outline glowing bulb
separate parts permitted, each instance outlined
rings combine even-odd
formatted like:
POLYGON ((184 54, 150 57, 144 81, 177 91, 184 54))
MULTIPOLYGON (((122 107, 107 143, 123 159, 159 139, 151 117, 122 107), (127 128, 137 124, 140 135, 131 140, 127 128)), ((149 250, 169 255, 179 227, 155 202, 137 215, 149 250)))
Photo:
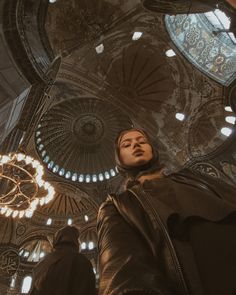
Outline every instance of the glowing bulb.
POLYGON ((16 157, 18 162, 19 161, 25 160, 25 155, 21 153, 19 153, 19 155, 18 153, 16 157))
POLYGON ((45 181, 44 186, 45 189, 48 190, 50 186, 50 184, 49 183, 45 181))
POLYGON ((39 167, 40 166, 40 162, 38 160, 34 160, 32 163, 32 167, 35 168, 39 167))
POLYGON ((1 207, 1 214, 5 214, 8 208, 7 207, 3 207, 2 209, 1 207))
POLYGON ((44 185, 45 181, 40 178, 42 177, 36 177, 36 181, 39 187, 45 186, 44 185))
POLYGON ((5 214, 6 217, 8 217, 12 214, 13 210, 9 208, 8 208, 5 214))
POLYGON ((27 218, 31 218, 33 214, 33 210, 28 209, 25 211, 25 215, 27 218))
POLYGON ((41 206, 44 205, 45 201, 45 197, 42 197, 39 202, 41 206))
POLYGON ((13 218, 17 217, 17 216, 19 212, 20 211, 15 210, 12 215, 13 218))
POLYGON ((20 210, 19 217, 20 218, 22 218, 24 216, 25 212, 23 209, 21 212, 20 210))
POLYGON ((25 162, 27 165, 32 163, 33 159, 31 158, 33 157, 27 156, 26 155, 25 162))
POLYGON ((4 156, 6 155, 2 156, 1 161, 2 164, 5 164, 10 161, 10 157, 8 156, 4 156))
POLYGON ((33 210, 35 210, 39 202, 39 199, 37 198, 34 200, 33 200, 30 206, 33 210))

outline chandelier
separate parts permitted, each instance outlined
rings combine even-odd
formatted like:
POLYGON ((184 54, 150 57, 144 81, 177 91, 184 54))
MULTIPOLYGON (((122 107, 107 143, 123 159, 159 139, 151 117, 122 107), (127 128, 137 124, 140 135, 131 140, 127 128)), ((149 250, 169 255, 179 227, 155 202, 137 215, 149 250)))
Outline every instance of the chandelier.
POLYGON ((29 156, 22 153, 13 153, 6 155, 0 155, 0 213, 7 217, 11 216, 20 218, 24 217, 31 218, 37 207, 49 203, 54 198, 55 190, 49 182, 43 180, 44 169, 42 165, 36 160, 29 156))

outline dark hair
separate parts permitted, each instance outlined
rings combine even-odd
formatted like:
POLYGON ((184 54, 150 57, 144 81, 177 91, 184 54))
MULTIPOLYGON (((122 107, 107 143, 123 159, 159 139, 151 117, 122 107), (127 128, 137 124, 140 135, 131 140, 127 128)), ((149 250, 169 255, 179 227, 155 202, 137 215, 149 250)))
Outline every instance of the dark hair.
POLYGON ((127 184, 126 182, 126 187, 131 186, 136 183, 138 178, 142 175, 148 174, 155 171, 162 169, 164 166, 160 164, 159 159, 159 155, 156 140, 150 136, 147 132, 142 129, 136 128, 132 128, 130 129, 122 130, 118 135, 115 141, 115 159, 117 167, 118 170, 120 174, 126 178, 127 184), (132 131, 136 131, 139 132, 144 135, 148 142, 152 148, 153 156, 151 160, 147 163, 141 166, 135 167, 129 167, 123 164, 120 159, 120 146, 119 146, 121 138, 127 133, 132 131))

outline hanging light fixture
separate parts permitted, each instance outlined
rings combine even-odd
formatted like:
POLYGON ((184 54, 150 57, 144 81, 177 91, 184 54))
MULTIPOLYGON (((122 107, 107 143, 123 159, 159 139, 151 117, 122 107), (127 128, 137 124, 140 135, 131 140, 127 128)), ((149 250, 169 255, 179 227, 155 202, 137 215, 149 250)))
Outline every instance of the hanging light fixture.
POLYGON ((43 180, 44 169, 42 165, 36 160, 30 156, 27 156, 22 153, 13 153, 6 155, 0 155, 0 213, 7 217, 11 216, 20 218, 25 217, 30 218, 38 205, 44 205, 51 201, 54 197, 55 191, 51 184, 43 180))

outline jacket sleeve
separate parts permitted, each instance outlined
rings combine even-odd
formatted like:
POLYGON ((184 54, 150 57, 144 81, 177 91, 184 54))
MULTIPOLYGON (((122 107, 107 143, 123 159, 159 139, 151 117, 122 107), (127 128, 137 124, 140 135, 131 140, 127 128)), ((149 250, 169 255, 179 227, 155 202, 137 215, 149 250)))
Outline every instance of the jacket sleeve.
POLYGON ((108 200, 100 208, 98 216, 98 241, 100 276, 100 282, 99 295, 122 295, 127 294, 131 295, 140 294, 165 295, 176 294, 167 290, 166 284, 160 270, 158 270, 157 264, 155 258, 142 237, 121 215, 116 208, 112 200, 108 200))

